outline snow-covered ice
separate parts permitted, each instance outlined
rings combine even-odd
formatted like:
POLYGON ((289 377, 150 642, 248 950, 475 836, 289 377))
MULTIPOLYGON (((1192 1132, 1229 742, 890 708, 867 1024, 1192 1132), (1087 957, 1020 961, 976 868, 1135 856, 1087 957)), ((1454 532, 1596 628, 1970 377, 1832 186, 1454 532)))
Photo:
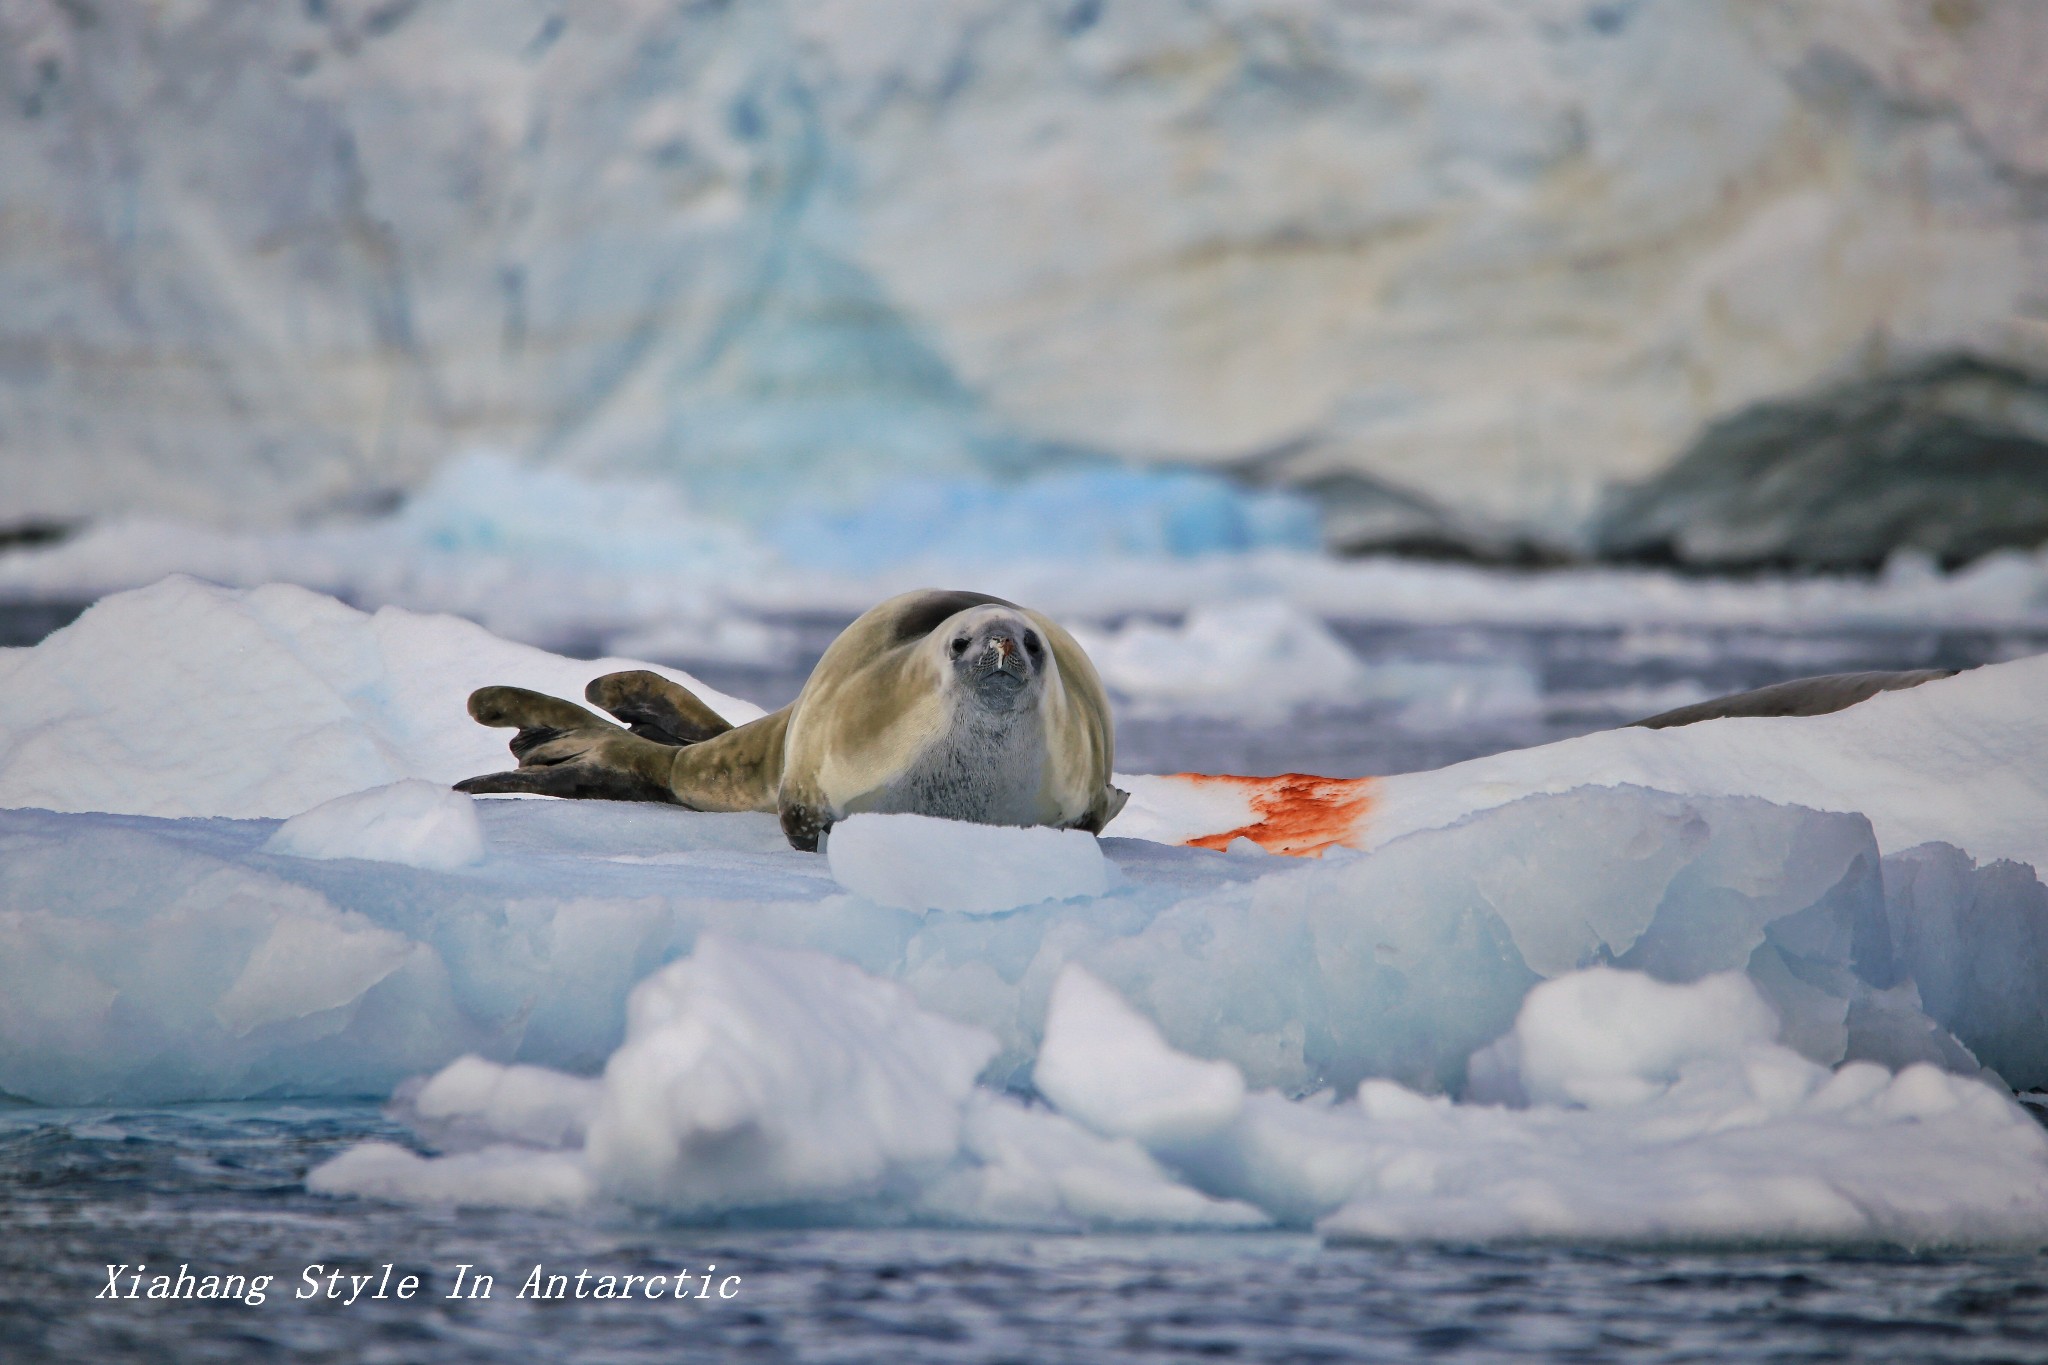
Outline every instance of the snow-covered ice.
MULTIPOLYGON (((1730 718, 1667 730, 1617 729, 1473 760, 1436 770, 1376 778, 1346 787, 1342 812, 1322 800, 1326 841, 1367 849, 1533 793, 1564 791, 1578 786, 1626 784, 1705 796, 1752 795, 1787 804, 1867 815, 1886 853, 1939 840, 1983 860, 2006 859, 2048 867, 2048 711, 2037 700, 2048 693, 2048 654, 1976 669, 1905 691, 1885 693, 1836 714, 1805 718, 1730 718)), ((1271 824, 1275 840, 1287 838, 1287 811, 1270 809, 1279 793, 1267 786, 1133 776, 1118 779, 1133 795, 1115 828, 1117 834, 1177 842, 1223 830, 1271 824)))
MULTIPOLYGON (((0 655, 0 805, 178 816, 287 817, 341 796, 413 777, 441 785, 510 766, 504 734, 467 721, 466 696, 478 686, 507 681, 577 699, 587 681, 605 671, 649 666, 621 658, 579 662, 509 642, 468 621, 386 607, 371 615, 306 589, 278 584, 241 591, 175 576, 146 588, 107 597, 33 649, 0 655)), ((706 688, 687 674, 661 668, 735 723, 756 718, 762 709, 706 688)))
POLYGON ((1040 1226, 1321 1226, 1337 1236, 2048 1239, 2042 1138, 1998 1086, 2048 1084, 2047 895, 2033 872, 2048 774, 2039 660, 1999 665, 1824 717, 1598 735, 1435 772, 1335 785, 1357 802, 1318 859, 1232 856, 1176 844, 1196 834, 1243 849, 1269 833, 1244 786, 1119 776, 1138 796, 1104 838, 877 817, 842 825, 822 858, 790 850, 772 815, 706 815, 651 805, 458 798, 447 781, 503 765, 503 736, 466 721, 463 693, 486 681, 569 694, 619 661, 576 662, 505 642, 466 622, 386 609, 370 615, 296 587, 235 590, 178 579, 107 599, 37 648, 0 655, 0 1092, 39 1103, 94 1103, 321 1095, 386 1095, 431 1152, 369 1144, 320 1169, 314 1188, 384 1198, 580 1210, 618 1201, 692 1217, 748 1214, 1040 1226))
POLYGON ((1110 887, 1110 869, 1094 836, 1080 831, 979 825, 912 814, 857 814, 833 827, 825 848, 832 875, 844 889, 879 905, 920 912, 934 910, 988 914, 1046 901, 1099 896, 1110 887))

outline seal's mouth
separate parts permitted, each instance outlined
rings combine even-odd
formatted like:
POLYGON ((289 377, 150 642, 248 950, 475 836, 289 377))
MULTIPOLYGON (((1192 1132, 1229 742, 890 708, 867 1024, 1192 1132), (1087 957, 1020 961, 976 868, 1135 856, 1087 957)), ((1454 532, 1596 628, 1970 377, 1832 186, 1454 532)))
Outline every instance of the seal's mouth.
POLYGON ((1004 707, 1023 692, 1030 680, 1030 666, 1024 651, 1015 641, 1003 634, 991 638, 966 668, 968 678, 979 697, 986 703, 1004 707))
POLYGON ((1020 687, 1028 681, 1028 668, 1020 652, 1013 648, 1000 651, 992 645, 976 661, 972 670, 977 685, 994 685, 1008 687, 1020 687))

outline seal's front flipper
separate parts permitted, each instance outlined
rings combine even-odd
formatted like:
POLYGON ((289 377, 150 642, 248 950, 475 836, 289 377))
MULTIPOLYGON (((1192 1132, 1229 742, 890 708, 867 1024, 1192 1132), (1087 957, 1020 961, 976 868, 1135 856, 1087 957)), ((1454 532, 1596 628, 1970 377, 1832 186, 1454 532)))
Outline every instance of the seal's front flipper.
POLYGON ((607 674, 592 681, 586 689, 586 699, 624 722, 633 734, 655 742, 675 746, 699 743, 735 728, 687 689, 647 669, 607 674))

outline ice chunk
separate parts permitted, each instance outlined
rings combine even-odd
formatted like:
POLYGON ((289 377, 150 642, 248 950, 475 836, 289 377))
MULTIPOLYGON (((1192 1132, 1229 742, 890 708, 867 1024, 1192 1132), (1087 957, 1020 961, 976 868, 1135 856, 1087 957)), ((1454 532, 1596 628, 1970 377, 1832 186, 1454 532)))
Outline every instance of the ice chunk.
POLYGON ((321 859, 354 858, 399 863, 422 868, 448 870, 480 861, 485 853, 483 830, 470 797, 437 784, 410 779, 332 799, 284 822, 264 845, 265 851, 298 857, 321 859))
MULTIPOLYGON (((1730 975, 1676 988, 1601 970, 1551 984, 1532 996, 1500 1056, 1521 1058, 1517 1082, 1528 1095, 1565 1097, 1591 1079, 1594 1107, 1387 1106, 1376 1081, 1361 1089, 1356 1115, 1336 1107, 1295 1136, 1295 1161, 1319 1149, 1333 1152, 1359 1186, 1319 1227, 1332 1238, 1484 1240, 1531 1237, 1644 1241, 1881 1240, 1909 1243, 2032 1241, 2048 1234, 2048 1136, 2005 1095, 1980 1081, 1916 1064, 1896 1073, 1861 1061, 1831 1073, 1761 1036, 1768 1010, 1746 981, 1730 975), (1596 1018, 1627 1020, 1647 1046, 1617 1048, 1614 1030, 1580 1026, 1596 1018), (1687 1031, 1704 1025, 1712 1040, 1702 1048, 1685 1043, 1687 1031)), ((1263 1133, 1246 1139, 1270 1164, 1287 1147, 1263 1133)), ((1280 1129, 1269 1109, 1256 1112, 1264 1125, 1280 1129)))
POLYGON ((983 1091, 968 1106, 962 1162, 921 1195, 915 1208, 923 1216, 944 1221, 1006 1226, 1243 1228, 1270 1225, 1269 1215, 1240 1200, 1214 1198, 1178 1182, 1134 1140, 1103 1138, 1062 1115, 983 1091))
POLYGON ((982 825, 912 814, 857 814, 832 827, 825 850, 833 876, 849 891, 879 905, 915 911, 949 911, 986 915, 1044 901, 1100 896, 1110 887, 1110 870, 1093 835, 1081 831, 982 825))
MULTIPOLYGON (((381 1141, 361 1144, 311 1172, 307 1186, 316 1192, 398 1201, 563 1209, 611 1198, 691 1215, 812 1204, 904 1205, 926 1219, 1010 1226, 1259 1226, 1270 1220, 1256 1207, 1205 1195, 1178 1182, 1135 1142, 1099 1137, 1061 1116, 973 1086, 974 1073, 993 1048, 986 1036, 920 1010, 899 988, 820 955, 750 948, 706 935, 692 955, 635 988, 627 1038, 597 1081, 467 1056, 401 1092, 397 1112, 437 1145, 469 1149, 430 1159, 381 1141)), ((1158 1050, 1166 1062, 1200 1066, 1158 1050)))
POLYGON ((389 1202, 562 1211, 586 1206, 597 1192, 589 1171, 577 1155, 504 1144, 435 1158, 424 1157, 396 1144, 375 1141, 356 1145, 313 1169, 307 1176, 307 1188, 317 1194, 374 1198, 389 1202))
POLYGON ((1230 715, 1249 722, 1281 720, 1294 708, 1312 704, 1332 705, 1363 700, 1367 675, 1363 664, 1319 619, 1280 600, 1265 599, 1196 607, 1177 628, 1138 619, 1113 633, 1085 630, 1076 633, 1107 686, 1140 714, 1230 715))
POLYGON ((757 949, 706 935, 692 954, 636 987, 628 1004, 627 1039, 606 1065, 601 1099, 590 1122, 586 1156, 607 1189, 634 1202, 683 1211, 837 1201, 880 1194, 893 1182, 925 1176, 954 1156, 960 1141, 961 1110, 977 1073, 997 1049, 988 1035, 921 1010, 905 990, 824 956, 757 949))
MULTIPOLYGON (((453 999, 446 962, 416 921, 366 914, 274 870, 278 864, 307 869, 347 866, 270 857, 257 851, 268 829, 227 824, 196 829, 167 821, 153 834, 114 819, 11 811, 0 831, 0 968, 0 1091, 53 1103, 243 1097, 264 1094, 384 1094, 398 1079, 485 1043, 491 1033, 453 999)), ((370 874, 432 875, 386 864, 364 864, 370 874)))
POLYGON ((2048 893, 2032 868, 2004 860, 1979 867, 1964 852, 1948 845, 1930 844, 1887 856, 1883 868, 1889 931, 1899 970, 1915 983, 1926 1013, 1950 1031, 2011 1085, 2024 1090, 2048 1087, 2048 893))
POLYGON ((597 1081, 531 1065, 499 1065, 472 1054, 461 1057, 430 1077, 402 1086, 394 1096, 394 1109, 410 1126, 444 1149, 509 1143, 542 1148, 580 1148, 601 1090, 597 1081))
POLYGON ((1667 1090, 1688 1065, 1711 1059, 1740 1059, 1744 1053, 1776 1041, 1779 1020, 1751 982, 1736 972, 1714 974, 1687 985, 1666 984, 1644 974, 1597 968, 1538 984, 1523 1001, 1513 1032, 1473 1059, 1471 1097, 1480 1102, 1512 1098, 1525 1102, 1593 1107, 1641 1103, 1667 1090))
POLYGON ((1240 1072, 1227 1061, 1201 1061, 1172 1050, 1154 1025, 1087 970, 1071 964, 1061 971, 1052 989, 1042 1043, 1033 1074, 1038 1089, 1063 1112, 1105 1136, 1134 1138, 1155 1149, 1203 1138, 1234 1120, 1246 1093, 1240 1072))
POLYGON ((1539 677, 1528 664, 1511 659, 1480 662, 1415 661, 1389 661, 1367 668, 1364 699, 1400 702, 1396 722, 1404 728, 1425 732, 1446 730, 1478 723, 1523 718, 1540 712, 1545 704, 1539 677))

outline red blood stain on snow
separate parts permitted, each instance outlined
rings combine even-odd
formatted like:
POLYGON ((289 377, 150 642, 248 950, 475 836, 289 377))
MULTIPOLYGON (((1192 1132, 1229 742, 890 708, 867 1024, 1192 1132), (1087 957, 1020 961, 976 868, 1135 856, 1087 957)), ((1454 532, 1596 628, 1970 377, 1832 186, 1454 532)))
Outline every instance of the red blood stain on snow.
POLYGON ((1174 776, 1196 785, 1230 784, 1247 791, 1254 820, 1248 824, 1219 833, 1188 839, 1187 844, 1221 851, 1237 838, 1246 837, 1273 854, 1320 857, 1329 847, 1350 845, 1372 805, 1374 778, 1338 779, 1298 773, 1261 777, 1183 773, 1174 776))

